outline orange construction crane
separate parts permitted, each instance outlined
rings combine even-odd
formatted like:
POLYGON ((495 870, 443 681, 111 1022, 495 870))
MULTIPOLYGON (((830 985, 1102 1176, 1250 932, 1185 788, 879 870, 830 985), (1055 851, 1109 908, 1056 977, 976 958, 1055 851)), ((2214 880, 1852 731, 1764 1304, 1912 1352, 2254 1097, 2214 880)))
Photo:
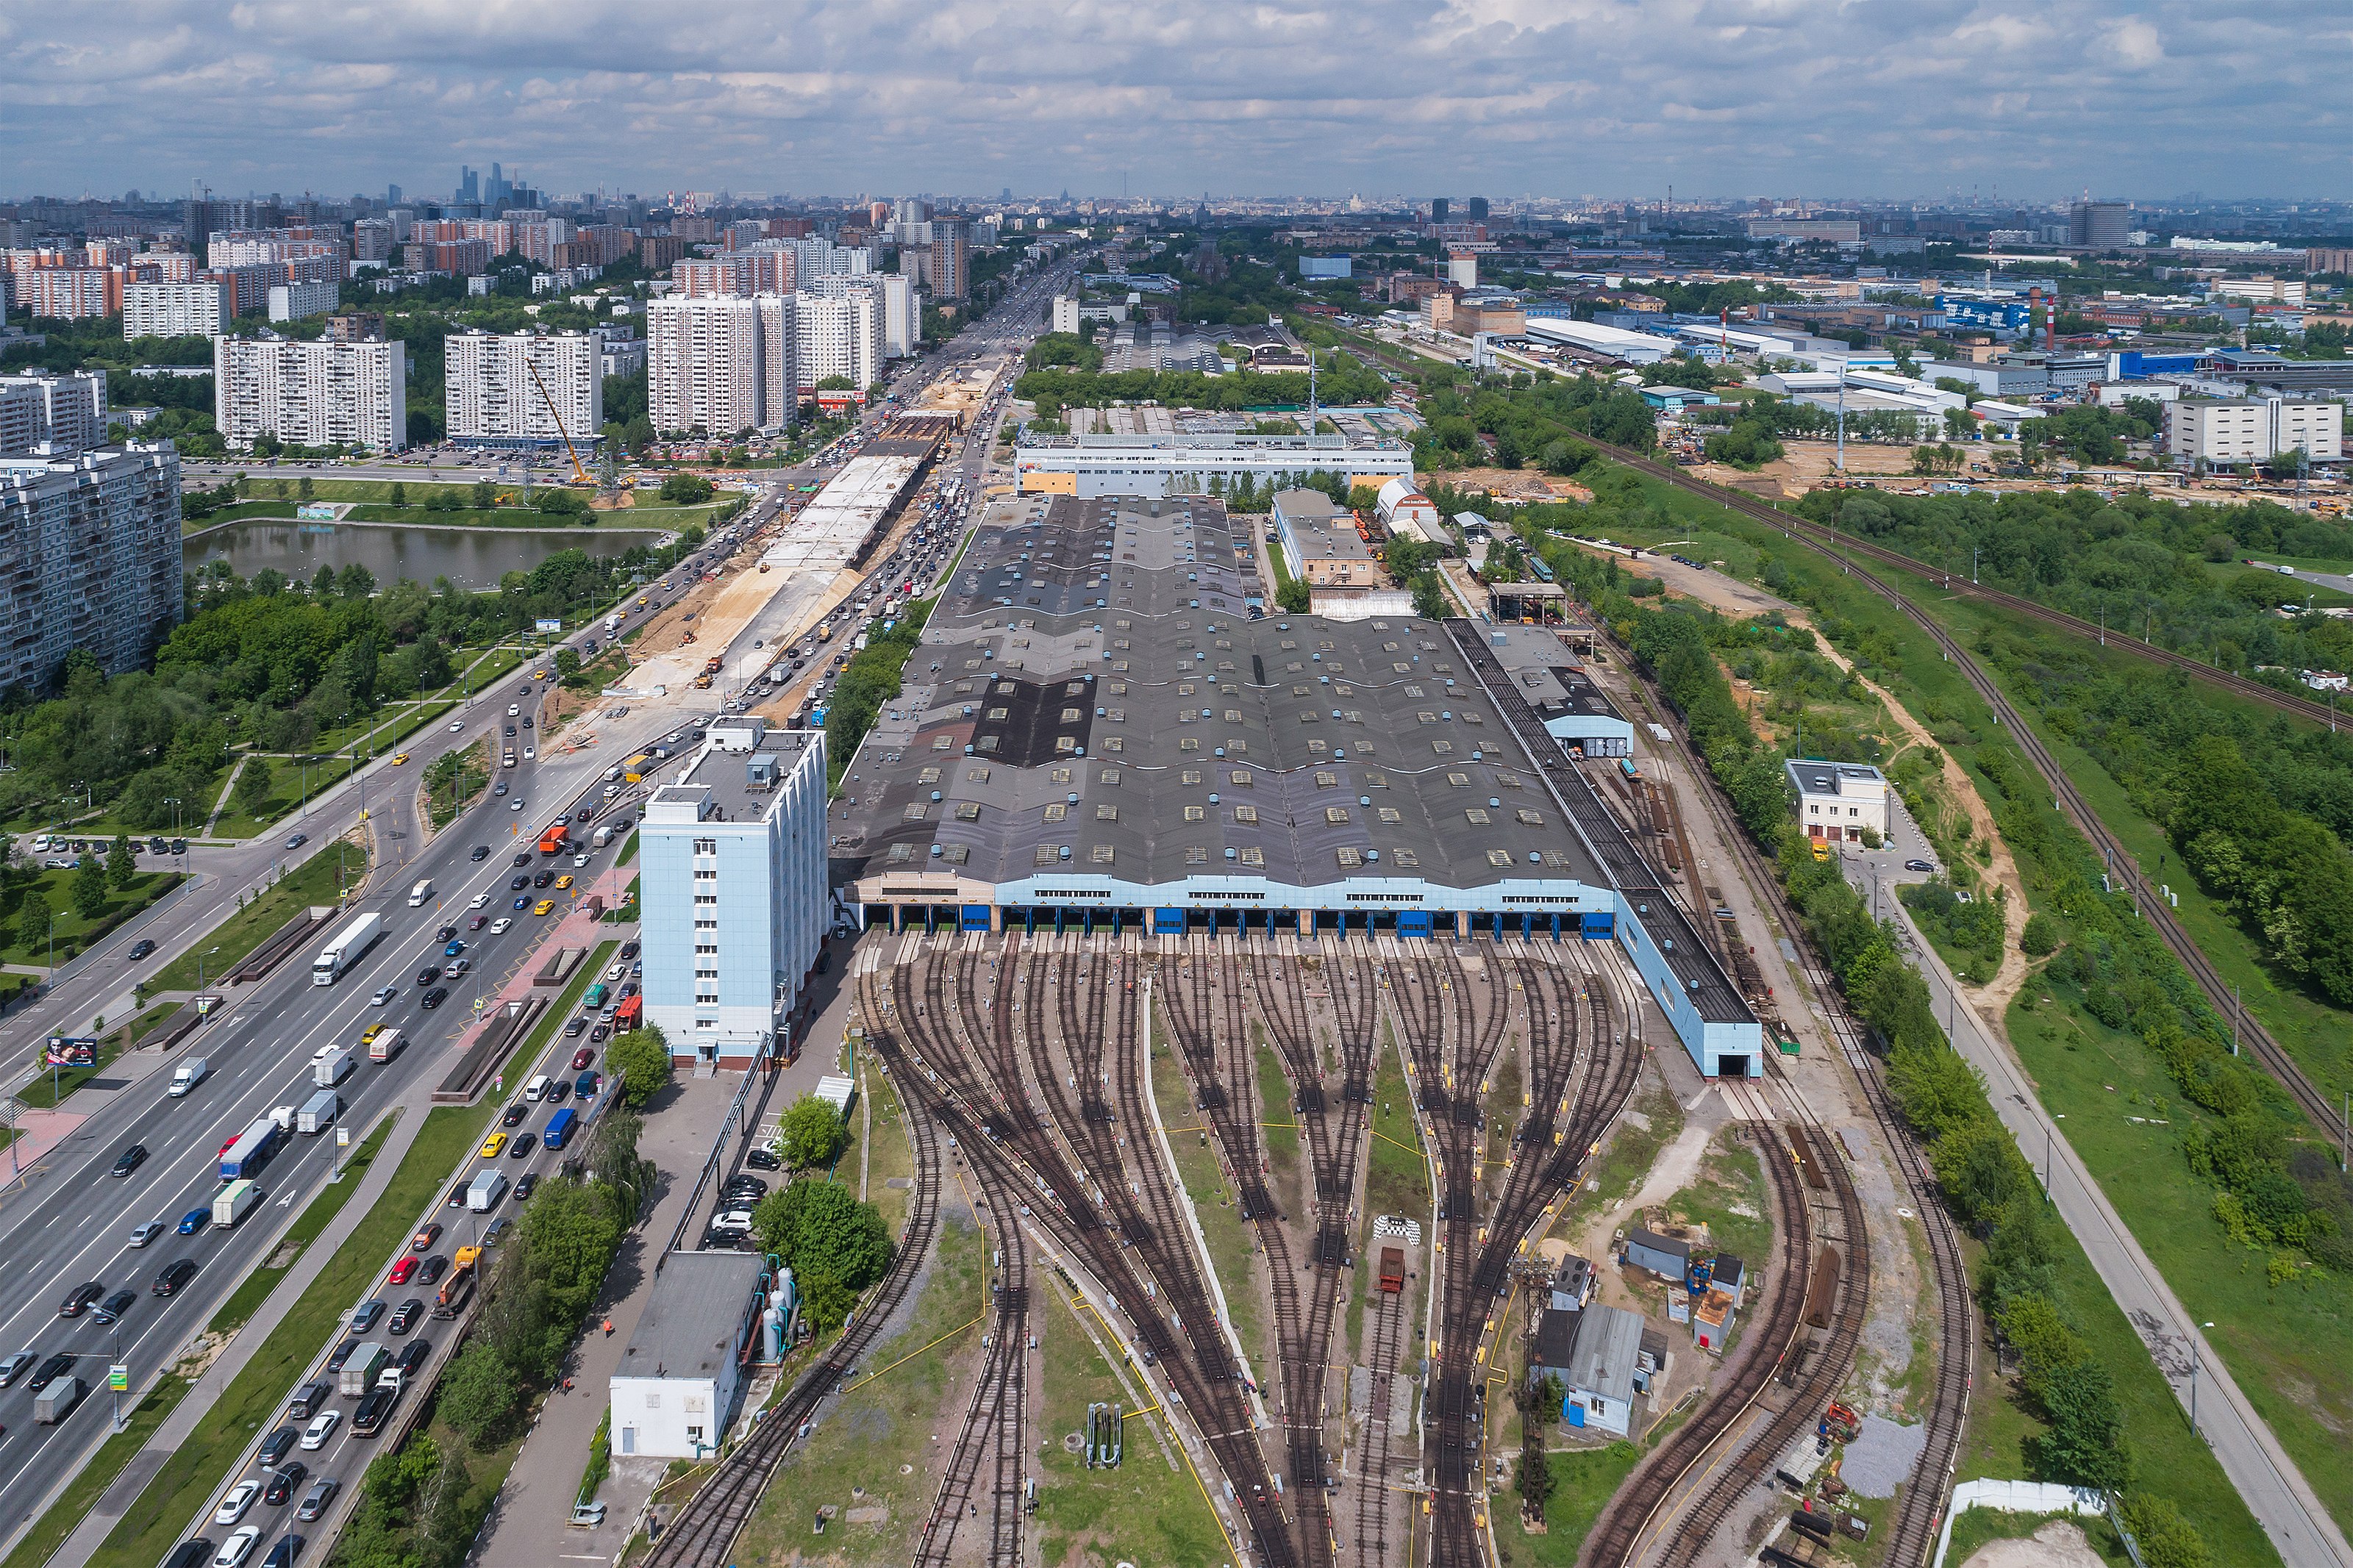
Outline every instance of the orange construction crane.
POLYGON ((526 360, 526 364, 565 446, 567 454, 574 465, 577 482, 585 486, 593 486, 595 481, 588 476, 580 461, 568 433, 535 365, 526 360))

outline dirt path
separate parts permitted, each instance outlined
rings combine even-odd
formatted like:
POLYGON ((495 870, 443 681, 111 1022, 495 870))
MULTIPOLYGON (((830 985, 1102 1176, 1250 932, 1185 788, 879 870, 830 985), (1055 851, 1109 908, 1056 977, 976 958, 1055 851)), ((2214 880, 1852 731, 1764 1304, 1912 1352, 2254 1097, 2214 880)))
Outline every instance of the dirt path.
MULTIPOLYGON (((1970 987, 1973 1005, 1999 1035, 2007 1036, 2001 1022, 2027 977, 2028 964, 2019 942, 2028 910, 2021 877, 2010 851, 1995 826, 1991 814, 1964 771, 1945 748, 1885 689, 1856 671, 1852 661, 1821 638, 1821 648, 1826 657, 1871 691, 1910 742, 1936 754, 1947 793, 1968 813, 1973 835, 1990 847, 1987 877, 2008 890, 2005 939, 2001 963, 1995 975, 1984 984, 1970 987)), ((1791 617, 1793 624, 1811 625, 1799 617, 1791 617)))

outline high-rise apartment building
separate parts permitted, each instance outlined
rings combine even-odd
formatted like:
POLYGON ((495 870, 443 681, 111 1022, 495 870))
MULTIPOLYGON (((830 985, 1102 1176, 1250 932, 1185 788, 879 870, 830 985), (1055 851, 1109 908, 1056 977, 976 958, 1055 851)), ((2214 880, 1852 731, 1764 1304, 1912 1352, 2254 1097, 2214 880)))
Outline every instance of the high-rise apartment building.
POLYGON ((1051 304, 1051 330, 1054 333, 1075 335, 1082 331, 1082 300, 1074 296, 1056 296, 1051 304))
POLYGON ((825 737, 820 731, 770 731, 763 719, 749 715, 714 721, 701 749, 649 793, 640 833, 646 1021, 664 1031, 674 1058, 742 1068, 783 1047, 787 1024, 818 958, 828 924, 825 737))
POLYGON ((352 260, 364 263, 381 263, 392 258, 396 240, 394 222, 388 218, 364 218, 353 221, 352 235, 352 260))
POLYGON ((268 292, 267 314, 271 321, 290 321, 327 314, 335 309, 339 300, 339 289, 334 283, 321 281, 271 285, 268 292))
POLYGON ((216 426, 229 447, 248 450, 264 435, 284 443, 317 447, 346 445, 392 451, 406 447, 405 349, 400 342, 301 342, 274 338, 223 337, 215 340, 216 426))
POLYGON ((795 297, 797 373, 800 390, 814 391, 830 378, 847 378, 852 390, 863 392, 880 379, 884 357, 883 310, 879 289, 868 286, 864 279, 831 277, 811 279, 813 289, 795 297))
POLYGON ((584 447, 601 430, 603 362, 597 339, 581 332, 491 334, 478 330, 445 337, 445 397, 448 435, 459 444, 503 447, 554 447, 568 438, 584 447))
POLYGON ((180 461, 169 441, 52 458, 0 458, 0 689, 50 681, 69 652, 86 648, 110 674, 138 668, 177 618, 182 605, 180 461))
POLYGON ((795 300, 793 296, 764 295, 754 299, 733 296, 669 297, 650 301, 648 310, 649 414, 658 432, 702 431, 722 437, 749 429, 776 431, 793 421, 798 384, 795 365, 795 300))
POLYGON ((86 320, 111 315, 121 309, 122 290, 129 279, 126 268, 46 267, 14 273, 15 307, 28 310, 34 317, 58 320, 86 320))
POLYGON ((932 293, 940 300, 965 300, 969 292, 970 225, 963 218, 934 218, 930 224, 931 238, 926 281, 932 293))
POLYGON ((869 274, 879 283, 879 298, 881 304, 883 354, 890 359, 913 356, 919 346, 921 324, 913 279, 902 274, 869 274))
POLYGON ((109 424, 106 375, 103 371, 59 374, 36 374, 0 376, 0 458, 65 457, 102 445, 109 424))
POLYGON ((123 333, 127 341, 148 336, 219 336, 229 329, 231 319, 227 289, 221 282, 178 282, 132 283, 125 286, 123 302, 123 333))

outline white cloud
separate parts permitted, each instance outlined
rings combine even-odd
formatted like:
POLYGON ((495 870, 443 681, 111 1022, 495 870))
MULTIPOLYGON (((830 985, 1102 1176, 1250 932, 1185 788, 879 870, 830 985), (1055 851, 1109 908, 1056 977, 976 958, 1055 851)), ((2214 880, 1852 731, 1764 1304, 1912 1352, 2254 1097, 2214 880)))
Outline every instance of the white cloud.
POLYGON ((2222 4, 2158 0, 1250 0, 1208 5, 1136 5, 1130 0, 802 0, 716 11, 598 0, 118 0, 97 26, 85 5, 0 5, 0 130, 16 194, 210 184, 217 190, 446 189, 459 164, 499 161, 544 188, 992 189, 1157 192, 1635 191, 1926 195, 1972 185, 2031 197, 2075 190, 2158 196, 2189 188, 2326 195, 2348 183, 2335 92, 2353 55, 2353 20, 2327 0, 2222 4))

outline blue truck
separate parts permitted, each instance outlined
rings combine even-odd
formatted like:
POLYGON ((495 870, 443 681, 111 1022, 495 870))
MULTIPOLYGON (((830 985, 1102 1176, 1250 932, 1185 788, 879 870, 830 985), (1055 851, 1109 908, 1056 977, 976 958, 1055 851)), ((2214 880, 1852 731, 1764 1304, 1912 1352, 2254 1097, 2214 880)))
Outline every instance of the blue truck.
POLYGON ((283 1141, 286 1131, 274 1118, 266 1117, 254 1122, 220 1153, 219 1180, 224 1184, 250 1179, 263 1168, 283 1141))

